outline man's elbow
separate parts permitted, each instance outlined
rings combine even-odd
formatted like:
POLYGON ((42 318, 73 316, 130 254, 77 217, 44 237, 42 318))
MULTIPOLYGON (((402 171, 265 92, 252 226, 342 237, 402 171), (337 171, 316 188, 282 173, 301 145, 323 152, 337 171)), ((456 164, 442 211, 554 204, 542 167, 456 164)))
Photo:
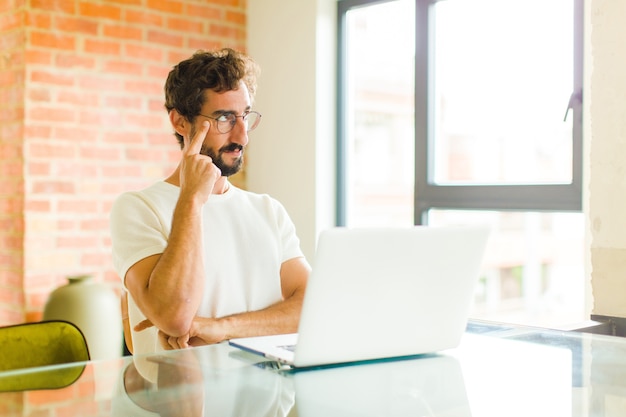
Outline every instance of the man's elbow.
POLYGON ((156 325, 158 329, 169 336, 174 337, 180 337, 188 334, 190 330, 193 319, 193 317, 189 317, 188 315, 182 314, 177 315, 173 314, 166 314, 158 318, 156 325))

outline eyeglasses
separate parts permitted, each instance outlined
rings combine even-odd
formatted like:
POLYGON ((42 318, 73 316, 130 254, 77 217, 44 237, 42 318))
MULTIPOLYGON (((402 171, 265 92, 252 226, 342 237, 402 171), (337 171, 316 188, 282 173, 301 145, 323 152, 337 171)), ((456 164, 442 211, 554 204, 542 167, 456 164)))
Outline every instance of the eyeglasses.
POLYGON ((261 118, 261 114, 255 111, 246 111, 241 115, 237 115, 233 113, 224 113, 216 117, 212 117, 201 114, 199 115, 216 121, 217 129, 220 133, 225 134, 230 132, 236 124, 238 118, 242 118, 247 132, 254 130, 259 125, 261 118))

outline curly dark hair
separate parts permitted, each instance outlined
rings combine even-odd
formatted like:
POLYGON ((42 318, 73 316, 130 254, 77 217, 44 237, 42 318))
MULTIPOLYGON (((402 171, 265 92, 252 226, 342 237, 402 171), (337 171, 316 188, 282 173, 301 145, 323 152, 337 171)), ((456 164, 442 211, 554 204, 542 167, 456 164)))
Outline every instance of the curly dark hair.
MULTIPOLYGON (((209 51, 199 50, 191 57, 174 66, 168 75, 164 88, 165 96, 165 107, 168 112, 175 110, 192 123, 199 114, 205 100, 204 92, 207 88, 217 92, 234 90, 238 88, 240 81, 244 82, 248 89, 252 100, 256 91, 256 81, 259 69, 255 62, 248 56, 229 48, 224 48, 216 51, 209 51)), ((177 133, 175 133, 182 150, 184 144, 183 137, 177 133)))

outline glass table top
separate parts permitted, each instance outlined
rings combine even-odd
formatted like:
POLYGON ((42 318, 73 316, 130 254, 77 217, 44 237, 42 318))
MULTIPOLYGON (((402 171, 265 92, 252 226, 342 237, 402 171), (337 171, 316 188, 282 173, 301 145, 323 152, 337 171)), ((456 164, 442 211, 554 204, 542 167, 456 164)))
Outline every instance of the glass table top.
POLYGON ((5 416, 270 416, 343 416, 468 416, 626 416, 626 338, 477 322, 471 321, 459 347, 431 355, 423 355, 401 360, 387 360, 295 371, 282 369, 275 363, 225 344, 140 356, 0 373, 0 415, 5 416), (28 382, 38 381, 37 390, 24 387, 28 382), (23 385, 17 392, 9 390, 17 381, 23 385))

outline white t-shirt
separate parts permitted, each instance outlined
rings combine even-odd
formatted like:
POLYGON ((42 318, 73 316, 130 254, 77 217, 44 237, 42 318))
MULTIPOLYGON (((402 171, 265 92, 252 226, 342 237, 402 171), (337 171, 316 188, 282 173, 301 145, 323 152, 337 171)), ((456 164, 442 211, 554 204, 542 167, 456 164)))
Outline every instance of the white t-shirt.
MULTIPOLYGON (((202 219, 205 277, 205 291, 197 316, 204 317, 218 317, 266 308, 282 299, 280 276, 281 264, 290 259, 303 256, 295 228, 284 207, 276 200, 265 194, 256 194, 232 186, 225 194, 210 196, 203 208, 202 219)), ((166 248, 171 227, 173 213, 178 199, 180 187, 161 181, 141 191, 124 193, 114 203, 111 213, 111 229, 114 267, 123 281, 128 269, 137 262, 149 256, 162 253, 166 248)), ((156 336, 156 329, 152 328, 141 332, 133 332, 133 345, 135 353, 145 353, 160 350, 156 336)), ((129 315, 131 328, 145 318, 129 294, 129 315)))

